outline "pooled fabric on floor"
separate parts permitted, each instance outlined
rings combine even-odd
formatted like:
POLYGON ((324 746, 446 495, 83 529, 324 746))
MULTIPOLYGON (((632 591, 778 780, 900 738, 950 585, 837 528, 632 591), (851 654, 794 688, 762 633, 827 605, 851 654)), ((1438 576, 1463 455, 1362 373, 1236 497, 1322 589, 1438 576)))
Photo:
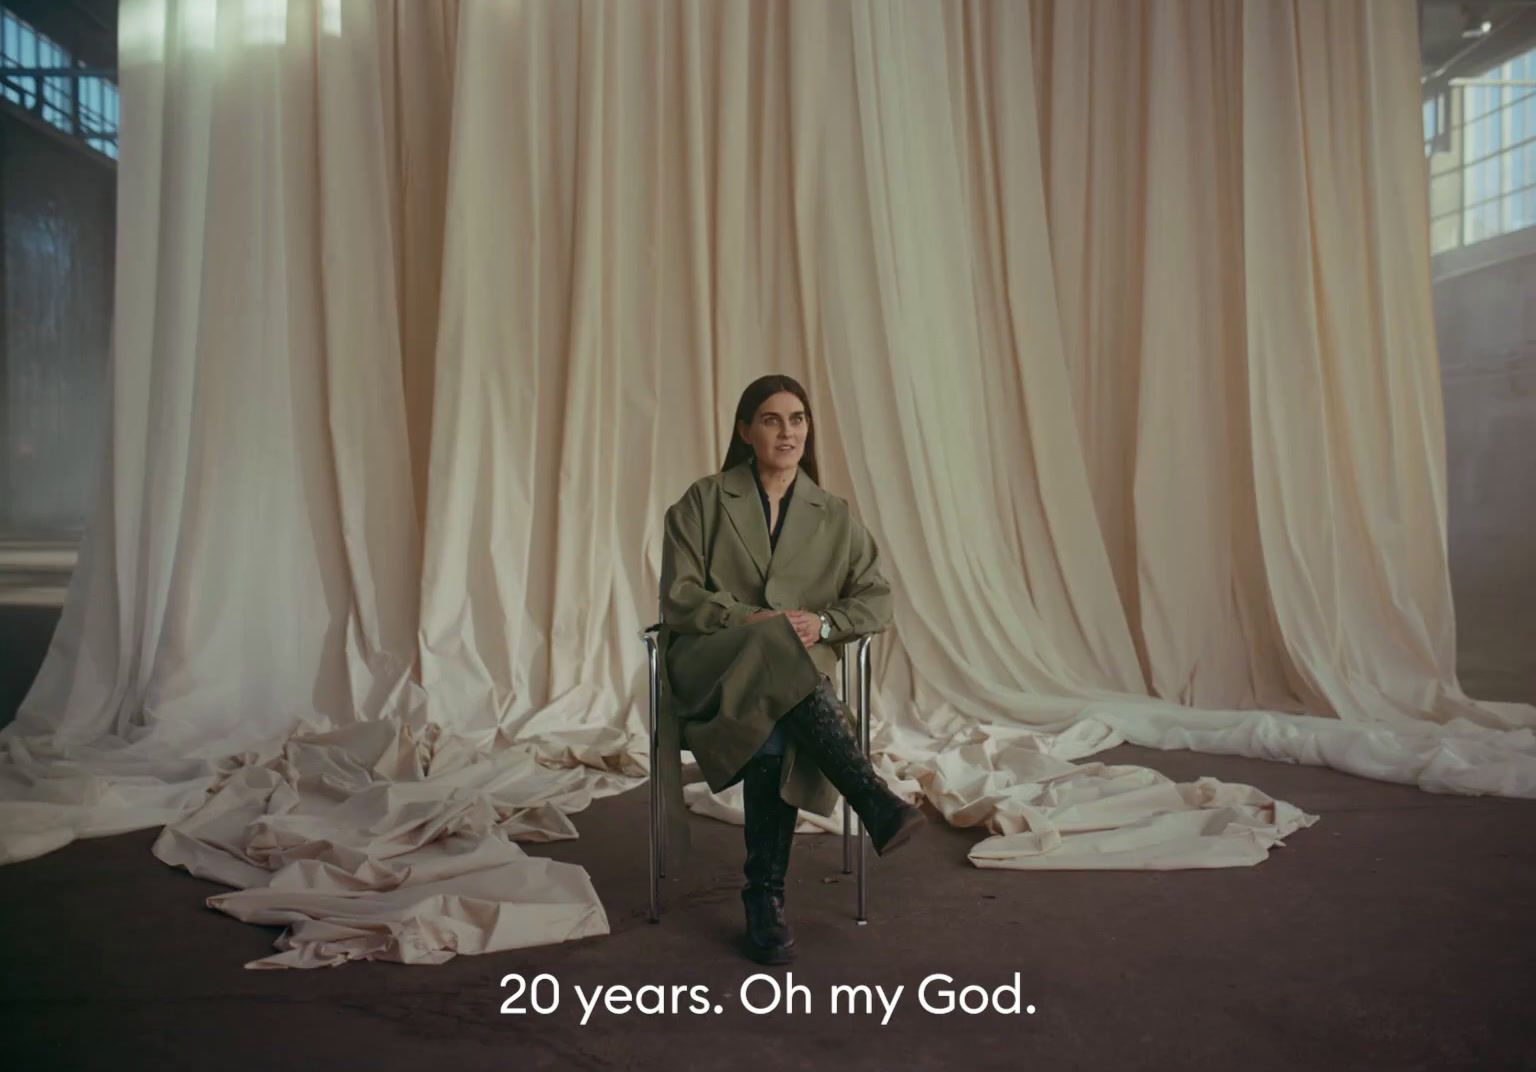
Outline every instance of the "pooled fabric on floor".
POLYGON ((157 858, 240 890, 211 897, 208 905, 251 923, 287 925, 274 954, 250 967, 318 967, 362 958, 436 964, 459 954, 482 953, 607 934, 608 919, 583 867, 528 856, 517 843, 575 837, 567 812, 583 810, 594 797, 632 786, 636 778, 580 766, 556 769, 542 765, 528 747, 510 746, 486 756, 451 750, 432 757, 432 773, 423 769, 417 746, 397 724, 368 722, 330 733, 292 738, 274 758, 236 768, 200 809, 165 828, 153 849, 157 858))

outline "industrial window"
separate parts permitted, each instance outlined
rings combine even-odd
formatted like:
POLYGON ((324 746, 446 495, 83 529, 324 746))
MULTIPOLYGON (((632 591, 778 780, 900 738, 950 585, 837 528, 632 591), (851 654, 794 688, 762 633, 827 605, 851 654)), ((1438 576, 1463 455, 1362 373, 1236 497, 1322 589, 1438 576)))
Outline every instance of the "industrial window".
POLYGON ((64 47, 7 10, 0 9, 0 97, 68 135, 76 137, 98 152, 114 159, 118 156, 117 137, 119 106, 117 84, 106 72, 93 72, 73 59, 64 47))
POLYGON ((1536 225, 1536 50, 1532 50, 1476 77, 1453 79, 1445 91, 1424 102, 1424 138, 1430 173, 1431 249, 1437 253, 1536 225))

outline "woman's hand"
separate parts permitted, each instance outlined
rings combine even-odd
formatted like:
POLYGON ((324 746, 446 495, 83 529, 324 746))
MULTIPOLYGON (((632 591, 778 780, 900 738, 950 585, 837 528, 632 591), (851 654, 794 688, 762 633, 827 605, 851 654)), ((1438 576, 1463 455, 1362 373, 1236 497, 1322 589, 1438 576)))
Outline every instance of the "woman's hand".
POLYGON ((784 612, 789 617, 803 645, 808 649, 819 641, 821 624, 819 615, 812 612, 800 610, 791 610, 784 612))
POLYGON ((820 616, 813 612, 798 610, 763 610, 755 613, 748 618, 749 623, 764 620, 781 614, 789 617, 797 635, 805 648, 809 648, 820 640, 820 616))

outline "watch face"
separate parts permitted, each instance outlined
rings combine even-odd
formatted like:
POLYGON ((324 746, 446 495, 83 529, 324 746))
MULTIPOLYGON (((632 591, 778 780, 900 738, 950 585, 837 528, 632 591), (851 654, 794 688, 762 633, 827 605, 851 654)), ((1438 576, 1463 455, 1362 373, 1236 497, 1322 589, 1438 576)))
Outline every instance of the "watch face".
POLYGON ((820 636, 824 639, 830 635, 831 629, 830 620, 824 617, 823 616, 821 624, 820 636))

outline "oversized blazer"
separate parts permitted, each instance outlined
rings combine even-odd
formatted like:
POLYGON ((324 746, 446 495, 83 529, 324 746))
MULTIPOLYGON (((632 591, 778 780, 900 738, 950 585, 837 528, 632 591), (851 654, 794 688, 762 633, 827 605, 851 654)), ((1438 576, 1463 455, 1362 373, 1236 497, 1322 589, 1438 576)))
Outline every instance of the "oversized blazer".
MULTIPOLYGON (((822 489, 802 467, 798 474, 776 546, 771 543, 750 461, 695 481, 665 515, 661 576, 661 710, 660 773, 670 829, 687 846, 677 754, 684 746, 692 751, 709 786, 716 792, 729 786, 771 733, 778 718, 814 690, 821 674, 834 675, 844 642, 888 628, 892 622, 890 586, 882 575, 877 544, 843 499, 822 489), (806 649, 784 614, 751 624, 746 619, 762 609, 824 611, 832 622, 832 636, 806 649)), ((786 745, 780 794, 787 802, 824 816, 832 814, 838 792, 809 758, 798 756, 792 738, 786 745)))

